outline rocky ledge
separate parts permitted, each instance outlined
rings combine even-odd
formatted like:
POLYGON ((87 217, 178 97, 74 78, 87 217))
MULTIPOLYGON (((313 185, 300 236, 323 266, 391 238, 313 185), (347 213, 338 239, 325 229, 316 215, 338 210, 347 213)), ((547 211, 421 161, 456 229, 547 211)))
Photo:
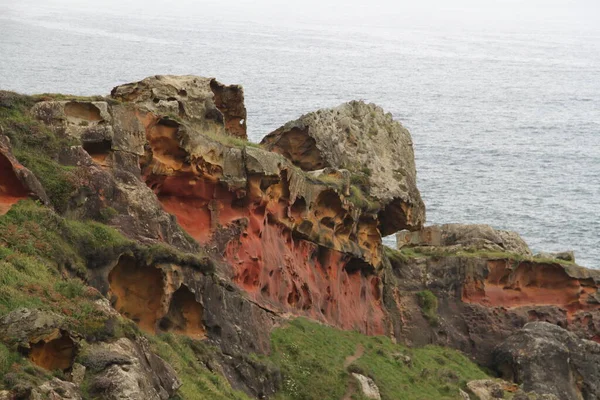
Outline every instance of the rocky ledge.
POLYGON ((600 395, 596 386, 600 336, 599 272, 575 265, 572 253, 533 255, 519 235, 482 226, 449 225, 425 227, 425 207, 418 191, 411 133, 378 106, 355 101, 302 116, 267 135, 259 145, 247 141, 243 88, 196 76, 157 76, 114 88, 109 96, 88 98, 59 95, 24 96, 0 91, 0 342, 0 371, 3 375, 1 398, 108 398, 113 399, 222 398, 506 398, 597 399, 600 395), (331 344, 323 349, 302 335, 309 331, 331 344), (381 237, 397 233, 398 249, 384 247, 381 237), (293 321, 300 316, 324 325, 293 321), (424 345, 437 355, 419 353, 424 345), (319 375, 326 385, 314 384, 319 375))

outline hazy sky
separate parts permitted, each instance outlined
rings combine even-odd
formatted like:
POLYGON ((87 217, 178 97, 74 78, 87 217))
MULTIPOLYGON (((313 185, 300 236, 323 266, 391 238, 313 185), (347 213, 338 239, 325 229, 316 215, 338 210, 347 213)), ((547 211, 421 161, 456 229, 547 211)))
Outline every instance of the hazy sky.
MULTIPOLYGON (((200 20, 206 19, 260 22, 278 24, 316 24, 372 26, 392 26, 397 25, 421 27, 434 27, 438 25, 452 25, 477 28, 489 26, 509 28, 515 26, 543 27, 595 29, 600 23, 600 0, 395 0, 311 0, 293 1, 271 0, 169 0, 28 0, 20 0, 33 6, 47 7, 53 4, 88 9, 92 12, 102 12, 131 14, 140 16, 157 15, 183 15, 196 17, 200 20)), ((11 3, 16 0, 0 0, 0 3, 11 3)))

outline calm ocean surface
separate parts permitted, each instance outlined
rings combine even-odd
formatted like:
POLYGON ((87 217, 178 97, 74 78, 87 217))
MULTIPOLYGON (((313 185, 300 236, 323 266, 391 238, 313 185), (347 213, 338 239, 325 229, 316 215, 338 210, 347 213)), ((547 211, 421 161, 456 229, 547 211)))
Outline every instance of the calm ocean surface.
POLYGON ((242 84, 245 89, 249 131, 253 141, 301 114, 355 99, 378 103, 411 131, 415 145, 419 187, 427 206, 428 223, 487 223, 495 227, 519 231, 535 252, 574 249, 579 264, 600 269, 600 31, 566 29, 548 31, 531 29, 513 30, 437 28, 375 27, 238 23, 196 14, 185 17, 158 12, 149 17, 108 11, 99 13, 57 5, 38 6, 33 2, 0 0, 0 88, 27 93, 56 92, 86 95, 107 94, 113 86, 156 74, 192 74, 217 77, 221 82, 242 84))

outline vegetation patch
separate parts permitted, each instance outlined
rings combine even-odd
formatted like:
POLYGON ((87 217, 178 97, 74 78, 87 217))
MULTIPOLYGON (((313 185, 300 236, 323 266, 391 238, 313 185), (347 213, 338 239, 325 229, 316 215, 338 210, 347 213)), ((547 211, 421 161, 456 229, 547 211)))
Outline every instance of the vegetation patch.
POLYGON ((248 396, 241 392, 233 390, 227 381, 221 374, 211 371, 207 366, 216 351, 205 343, 191 339, 185 336, 170 334, 162 334, 155 336, 148 336, 153 350, 174 368, 183 384, 173 399, 198 400, 250 400, 248 396))
MULTIPOLYGON (((269 357, 270 361, 280 368, 283 374, 283 390, 273 398, 278 399, 300 399, 305 400, 338 399, 343 397, 347 387, 350 372, 357 372, 372 378, 380 389, 383 400, 402 399, 410 400, 441 399, 460 399, 459 388, 466 389, 466 382, 477 379, 484 379, 488 376, 476 365, 460 352, 446 348, 431 346, 420 348, 409 348, 393 343, 388 337, 371 337, 350 331, 342 331, 300 318, 292 321, 286 326, 276 329, 272 335, 272 353, 269 357), (364 346, 364 353, 347 367, 343 367, 347 359, 355 353, 358 345, 364 346)), ((354 399, 364 399, 357 392, 354 399)))
POLYGON ((76 144, 73 139, 57 137, 50 129, 31 115, 30 110, 37 100, 33 97, 4 91, 0 91, 0 119, 2 123, 3 133, 10 138, 14 156, 26 167, 34 173, 44 187, 54 207, 60 212, 65 211, 70 195, 75 189, 75 181, 74 168, 63 166, 57 162, 59 151, 63 148, 76 144))
POLYGON ((428 320, 431 325, 437 325, 437 318, 438 300, 434 293, 429 290, 425 290, 416 293, 417 298, 423 314, 426 319, 428 320))

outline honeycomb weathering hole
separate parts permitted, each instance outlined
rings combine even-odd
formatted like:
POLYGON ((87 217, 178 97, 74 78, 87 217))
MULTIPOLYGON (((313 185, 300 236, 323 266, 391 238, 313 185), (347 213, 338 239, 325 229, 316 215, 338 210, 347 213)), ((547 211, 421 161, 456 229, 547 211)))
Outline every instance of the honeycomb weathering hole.
POLYGON ((297 128, 293 128, 286 132, 279 137, 276 143, 271 146, 273 151, 283 155, 290 160, 297 166, 304 170, 309 171, 318 170, 329 166, 327 162, 322 158, 321 153, 317 148, 315 139, 310 136, 307 130, 302 130, 297 128))
POLYGON ((32 345, 29 357, 33 363, 47 370, 53 371, 56 370, 68 370, 72 365, 75 354, 75 346, 72 340, 67 336, 63 336, 59 338, 47 341, 41 341, 32 345))
POLYGON ((16 203, 20 200, 28 197, 28 192, 20 181, 16 175, 10 162, 4 155, 0 154, 0 215, 4 214, 16 203))
POLYGON ((146 331, 154 333, 158 319, 163 315, 163 300, 165 296, 165 283, 162 271, 153 267, 141 266, 132 257, 122 256, 115 267, 110 272, 108 278, 110 290, 110 296, 113 307, 123 315, 131 319, 146 331))
POLYGON ((159 321, 159 329, 163 331, 179 333, 197 339, 205 337, 206 330, 203 321, 203 308, 201 304, 197 302, 195 296, 186 286, 183 285, 173 294, 168 313, 159 321))
POLYGON ((99 109, 94 104, 88 103, 70 102, 65 104, 64 110, 67 117, 87 121, 101 121, 102 117, 99 109))

